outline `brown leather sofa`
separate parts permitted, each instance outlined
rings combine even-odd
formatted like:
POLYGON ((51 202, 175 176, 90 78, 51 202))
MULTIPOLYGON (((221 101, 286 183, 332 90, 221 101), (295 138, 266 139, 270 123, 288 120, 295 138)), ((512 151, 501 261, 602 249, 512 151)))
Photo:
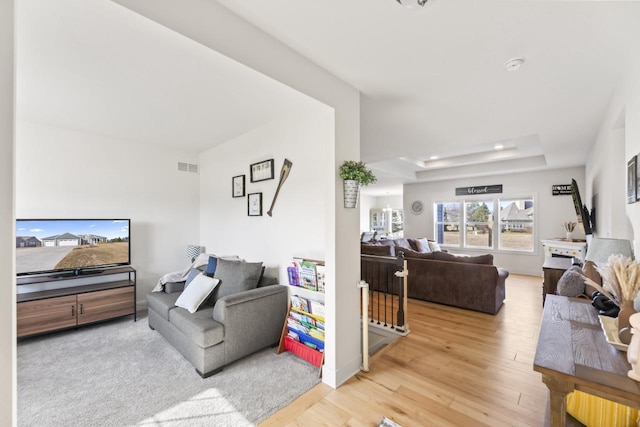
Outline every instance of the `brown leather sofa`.
POLYGON ((455 255, 440 251, 425 252, 425 239, 397 239, 381 242, 374 242, 362 243, 360 252, 364 255, 395 256, 402 251, 407 261, 408 274, 408 297, 492 314, 496 314, 502 306, 505 298, 505 281, 509 274, 507 270, 501 269, 493 265, 493 255, 489 254, 474 257, 455 255))

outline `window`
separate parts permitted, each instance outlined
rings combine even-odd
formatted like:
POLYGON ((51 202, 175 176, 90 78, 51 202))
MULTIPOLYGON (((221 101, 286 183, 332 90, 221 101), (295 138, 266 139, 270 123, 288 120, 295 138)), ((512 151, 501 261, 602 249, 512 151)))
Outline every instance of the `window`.
POLYGON ((480 248, 493 248, 493 201, 467 201, 465 204, 465 247, 480 248))
POLYGON ((437 242, 442 244, 454 246, 460 246, 460 202, 449 202, 447 203, 438 203, 435 205, 436 237, 437 242))
POLYGON ((533 251, 534 247, 533 238, 534 220, 534 204, 532 198, 525 198, 521 199, 499 199, 500 211, 500 249, 504 250, 525 251, 533 251))
POLYGON ((521 198, 510 198, 469 200, 450 202, 434 203, 434 214, 435 238, 437 242, 446 246, 480 249, 493 249, 509 251, 534 252, 534 202, 531 196, 521 198))

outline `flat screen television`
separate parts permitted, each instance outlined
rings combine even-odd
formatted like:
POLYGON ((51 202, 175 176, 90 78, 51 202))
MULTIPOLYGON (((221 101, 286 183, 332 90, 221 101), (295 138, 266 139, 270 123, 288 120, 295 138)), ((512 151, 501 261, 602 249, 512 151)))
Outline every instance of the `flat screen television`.
POLYGON ((96 273, 107 267, 130 265, 130 219, 17 219, 16 224, 16 272, 18 276, 41 274, 63 274, 76 275, 96 273))
POLYGON ((571 191, 573 202, 577 217, 577 221, 578 225, 586 236, 592 234, 591 217, 588 210, 586 206, 582 204, 580 194, 577 183, 574 178, 572 180, 571 187, 571 191))

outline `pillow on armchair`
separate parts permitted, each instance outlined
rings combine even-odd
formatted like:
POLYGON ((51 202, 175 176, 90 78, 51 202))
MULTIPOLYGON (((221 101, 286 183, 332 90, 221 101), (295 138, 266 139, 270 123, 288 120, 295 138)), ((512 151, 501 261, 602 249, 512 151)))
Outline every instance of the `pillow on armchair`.
POLYGON ((214 278, 220 280, 220 284, 216 288, 208 300, 208 305, 214 305, 217 300, 223 297, 247 290, 254 289, 257 287, 262 271, 262 262, 258 262, 252 263, 240 261, 232 261, 221 258, 218 258, 214 278))

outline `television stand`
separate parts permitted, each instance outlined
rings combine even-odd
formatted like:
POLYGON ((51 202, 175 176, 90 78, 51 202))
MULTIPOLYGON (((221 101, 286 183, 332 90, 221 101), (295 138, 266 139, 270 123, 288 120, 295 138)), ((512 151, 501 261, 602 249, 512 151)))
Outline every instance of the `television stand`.
POLYGON ((116 267, 94 272, 90 276, 62 275, 17 277, 17 285, 53 285, 57 288, 17 294, 17 334, 18 338, 90 324, 133 314, 135 322, 137 320, 136 301, 136 270, 131 267, 116 267), (73 284, 79 279, 85 279, 82 285, 73 284))

